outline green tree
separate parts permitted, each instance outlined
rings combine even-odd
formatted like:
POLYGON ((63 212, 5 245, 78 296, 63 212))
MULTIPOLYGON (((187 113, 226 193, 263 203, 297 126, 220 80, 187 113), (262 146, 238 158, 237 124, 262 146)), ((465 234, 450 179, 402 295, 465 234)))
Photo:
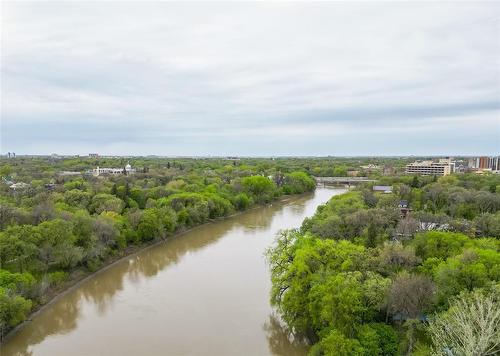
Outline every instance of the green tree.
POLYGON ((13 170, 11 166, 7 164, 2 164, 2 166, 0 168, 0 177, 9 177, 13 170))
POLYGON ((142 216, 138 226, 138 234, 141 240, 144 241, 152 240, 156 238, 163 238, 165 233, 164 225, 163 225, 159 209, 153 208, 151 209, 145 209, 142 216))
POLYGON ((71 189, 73 190, 66 191, 64 194, 64 201, 70 206, 74 207, 87 208, 92 198, 91 194, 87 192, 77 189, 71 189))
POLYGON ((284 183, 282 186, 283 192, 286 194, 298 194, 314 190, 316 185, 315 181, 306 173, 302 172, 291 172, 293 173, 285 174, 284 183))
POLYGON ((260 176, 249 176, 251 177, 246 177, 241 180, 241 183, 245 193, 251 196, 257 202, 261 203, 266 202, 270 202, 278 193, 277 187, 273 181, 266 177, 260 176))
POLYGON ((39 233, 39 238, 37 242, 39 250, 39 258, 47 270, 52 266, 56 266, 64 269, 73 267, 83 259, 83 248, 74 245, 76 238, 72 233, 73 227, 70 222, 59 219, 49 221, 46 221, 37 226, 36 229, 39 233))
POLYGON ((37 269, 37 265, 38 249, 34 241, 34 236, 35 234, 31 226, 13 226, 8 228, 5 232, 0 233, 0 268, 8 268, 15 271, 23 272, 27 270, 32 271, 37 269))
POLYGON ((251 201, 249 197, 244 193, 239 193, 241 194, 236 195, 234 199, 234 206, 239 210, 244 210, 248 208, 251 204, 251 201))
POLYGON ((342 333, 337 330, 333 329, 313 347, 310 351, 309 355, 312 356, 328 355, 329 356, 361 356, 365 355, 365 351, 358 340, 353 338, 348 338, 342 333))
POLYGON ((31 289, 34 285, 36 281, 34 277, 29 273, 13 273, 6 270, 0 269, 0 287, 7 289, 13 292, 24 296, 28 295, 31 289))
POLYGON ((95 195, 92 199, 92 201, 89 207, 89 211, 94 213, 99 214, 105 211, 112 211, 117 213, 121 213, 126 204, 120 199, 110 194, 101 193, 95 195))
POLYGON ((398 354, 398 337, 395 331, 391 326, 381 323, 368 323, 359 327, 357 333, 357 337, 363 349, 363 355, 370 356, 394 356, 398 354))
POLYGON ((31 309, 32 302, 18 295, 13 294, 7 289, 0 287, 0 331, 4 331, 7 327, 11 327, 16 325, 25 320, 27 315, 31 309))

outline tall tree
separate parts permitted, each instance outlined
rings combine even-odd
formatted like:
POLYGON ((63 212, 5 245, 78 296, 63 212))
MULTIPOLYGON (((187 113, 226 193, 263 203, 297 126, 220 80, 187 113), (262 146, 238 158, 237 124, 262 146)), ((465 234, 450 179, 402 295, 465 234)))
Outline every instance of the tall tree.
POLYGON ((463 294, 455 299, 448 310, 438 315, 430 322, 429 329, 433 342, 434 352, 438 355, 447 355, 451 354, 455 355, 476 356, 500 355, 500 295, 498 291, 488 294, 478 291, 467 294, 463 294))

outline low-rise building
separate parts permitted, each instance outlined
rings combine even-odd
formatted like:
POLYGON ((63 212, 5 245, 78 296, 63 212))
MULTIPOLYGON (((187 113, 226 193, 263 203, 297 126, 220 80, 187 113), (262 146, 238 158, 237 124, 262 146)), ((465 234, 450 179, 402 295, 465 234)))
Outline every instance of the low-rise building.
POLYGON ((18 183, 11 184, 9 188, 15 191, 20 190, 22 190, 28 188, 30 185, 26 183, 22 182, 18 182, 18 183))
POLYGON ((369 164, 367 165, 359 166, 363 169, 368 170, 379 170, 381 167, 378 165, 373 164, 369 164))
POLYGON ((102 168, 98 166, 98 167, 92 170, 92 174, 95 176, 106 175, 128 175, 133 174, 137 171, 136 170, 132 168, 130 164, 128 164, 123 168, 102 168))
POLYGON ((449 159, 440 159, 439 162, 429 161, 418 161, 411 163, 406 166, 406 173, 410 174, 429 175, 444 176, 451 174, 451 164, 449 159))
POLYGON ((78 176, 82 174, 81 172, 73 171, 62 171, 57 174, 60 176, 78 176))
POLYGON ((390 193, 392 193, 392 186, 382 186, 376 185, 371 189, 375 192, 390 193))

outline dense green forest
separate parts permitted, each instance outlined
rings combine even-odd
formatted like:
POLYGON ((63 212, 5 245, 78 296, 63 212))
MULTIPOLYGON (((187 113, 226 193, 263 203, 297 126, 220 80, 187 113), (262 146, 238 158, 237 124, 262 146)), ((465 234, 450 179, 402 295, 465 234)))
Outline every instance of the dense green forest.
POLYGON ((500 175, 461 174, 442 177, 384 177, 378 182, 392 187, 392 193, 374 193, 370 184, 332 198, 327 204, 320 206, 314 216, 305 220, 300 229, 281 232, 276 243, 267 253, 272 273, 272 304, 276 306, 291 333, 304 337, 313 344, 309 355, 468 355, 499 355, 500 348, 500 175))
POLYGON ((4 333, 24 320, 34 308, 44 303, 59 289, 74 280, 129 252, 133 247, 158 241, 194 226, 244 210, 257 204, 265 204, 285 194, 298 194, 313 190, 316 186, 303 163, 293 160, 274 161, 253 159, 246 161, 218 159, 178 159, 136 158, 129 161, 137 171, 133 174, 121 174, 110 176, 96 176, 84 173, 96 167, 125 167, 129 160, 121 158, 86 158, 19 157, 1 161, 0 174, 2 181, 0 185, 0 330, 4 333), (67 175, 64 171, 79 172, 83 174, 67 175), (26 183, 13 190, 12 184, 26 183))
MULTIPOLYGON (((142 246, 166 239, 177 233, 211 220, 224 217, 259 204, 265 204, 285 194, 298 194, 315 189, 315 183, 311 176, 345 176, 355 174, 377 179, 377 184, 391 186, 393 193, 375 193, 370 185, 360 186, 320 207, 315 216, 305 221, 299 230, 283 232, 268 255, 272 268, 273 288, 272 301, 293 333, 307 337, 314 344, 310 354, 359 355, 428 354, 434 349, 455 347, 457 355, 470 354, 449 343, 447 328, 457 325, 457 315, 473 320, 471 313, 478 316, 478 306, 498 312, 498 286, 500 259, 498 240, 500 236, 500 176, 494 175, 460 174, 440 178, 405 176, 401 174, 410 159, 396 158, 240 158, 165 158, 151 157, 105 158, 18 157, 0 161, 0 330, 3 334, 24 320, 33 311, 71 283, 142 246), (134 174, 124 174, 95 176, 87 172, 98 166, 124 168, 129 163, 136 170, 134 174), (398 206, 407 201, 412 211, 405 215, 398 206), (12 184, 26 183, 13 190, 12 184)), ((494 337, 480 340, 480 344, 491 346, 498 329, 494 337)))

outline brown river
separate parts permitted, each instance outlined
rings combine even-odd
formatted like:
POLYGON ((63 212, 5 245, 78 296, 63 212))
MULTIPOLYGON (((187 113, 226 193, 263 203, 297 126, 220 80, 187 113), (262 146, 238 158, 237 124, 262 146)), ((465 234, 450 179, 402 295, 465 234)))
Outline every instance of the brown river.
POLYGON ((344 189, 318 188, 313 194, 290 198, 285 201, 252 210, 227 219, 202 226, 124 259, 86 280, 46 307, 0 348, 0 356, 25 355, 71 356, 76 355, 145 355, 306 355, 307 347, 287 336, 269 303, 270 283, 269 271, 263 253, 272 243, 279 230, 301 226, 302 219, 315 213, 317 206, 327 201, 331 196, 342 193, 344 189))

